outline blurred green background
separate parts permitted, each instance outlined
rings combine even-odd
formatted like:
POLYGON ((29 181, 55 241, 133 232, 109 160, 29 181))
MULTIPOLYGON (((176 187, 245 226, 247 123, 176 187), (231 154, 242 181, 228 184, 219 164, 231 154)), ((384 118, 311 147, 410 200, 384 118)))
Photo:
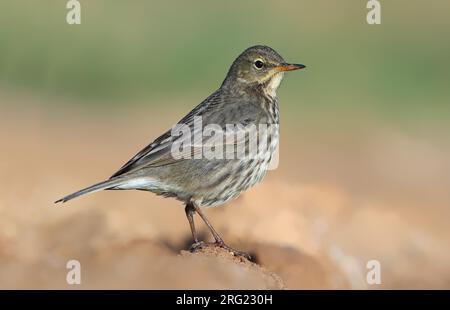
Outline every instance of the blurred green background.
POLYGON ((298 74, 290 74, 279 93, 283 108, 323 117, 366 111, 381 114, 384 120, 414 122, 418 116, 423 121, 445 121, 449 119, 450 77, 450 2, 441 0, 427 1, 382 1, 382 25, 373 26, 366 24, 366 1, 357 0, 331 1, 136 1, 131 2, 110 0, 82 1, 82 25, 68 25, 65 20, 67 9, 63 0, 20 1, 1 0, 0 7, 0 86, 4 91, 29 92, 38 96, 74 99, 64 101, 72 104, 121 106, 142 102, 149 106, 156 106, 162 97, 184 105, 184 98, 189 98, 184 109, 190 108, 193 102, 198 102, 220 85, 233 59, 244 49, 255 44, 266 44, 277 50, 287 60, 307 64, 308 70, 298 74))

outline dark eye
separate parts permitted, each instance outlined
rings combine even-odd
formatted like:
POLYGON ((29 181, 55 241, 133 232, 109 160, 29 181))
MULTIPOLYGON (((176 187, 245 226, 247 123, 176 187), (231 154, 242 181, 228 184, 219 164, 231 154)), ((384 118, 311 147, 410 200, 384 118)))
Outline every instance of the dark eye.
POLYGON ((263 61, 262 61, 258 59, 259 60, 255 60, 254 65, 257 69, 261 69, 264 65, 263 61))

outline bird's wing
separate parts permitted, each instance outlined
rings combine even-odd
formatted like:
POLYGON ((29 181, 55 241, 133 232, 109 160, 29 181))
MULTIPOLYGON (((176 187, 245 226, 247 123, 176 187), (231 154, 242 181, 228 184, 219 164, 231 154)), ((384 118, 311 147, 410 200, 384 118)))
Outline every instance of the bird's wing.
MULTIPOLYGON (((190 131, 190 135, 172 135, 172 130, 169 130, 159 137, 153 142, 138 153, 114 174, 111 178, 146 167, 157 167, 170 165, 178 162, 182 160, 197 158, 195 155, 202 152, 204 143, 217 144, 221 144, 224 151, 228 140, 225 137, 221 143, 214 138, 203 136, 204 125, 213 124, 219 125, 226 134, 233 136, 242 129, 236 127, 235 132, 227 132, 225 126, 228 124, 241 124, 245 125, 260 122, 263 113, 259 104, 239 104, 239 100, 231 97, 218 90, 211 95, 196 107, 176 124, 188 127, 190 131), (177 158, 172 155, 172 146, 191 146, 183 149, 183 156, 177 158), (202 117, 202 126, 195 126, 196 115, 202 117), (196 137, 200 137, 201 141, 195 141, 196 137)), ((231 143, 236 150, 240 147, 245 147, 248 140, 247 136, 241 136, 241 139, 233 139, 231 143)))
MULTIPOLYGON (((176 159, 171 154, 171 149, 174 142, 177 141, 181 143, 180 139, 185 139, 185 135, 177 136, 172 136, 172 130, 168 130, 139 152, 127 162, 115 173, 110 177, 112 178, 142 167, 152 167, 168 165, 183 159, 176 159)), ((215 112, 220 112, 220 106, 223 101, 223 99, 218 90, 197 106, 181 120, 178 123, 189 127, 194 135, 194 117, 203 115, 214 109, 215 112)), ((195 147, 192 152, 196 152, 195 147)))

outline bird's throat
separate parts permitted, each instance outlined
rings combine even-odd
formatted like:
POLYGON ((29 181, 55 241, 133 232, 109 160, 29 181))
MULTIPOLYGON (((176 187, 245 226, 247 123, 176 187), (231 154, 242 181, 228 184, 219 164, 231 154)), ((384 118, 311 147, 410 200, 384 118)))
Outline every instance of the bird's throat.
POLYGON ((284 74, 281 72, 279 72, 272 76, 263 86, 263 90, 266 96, 268 96, 273 99, 274 98, 276 97, 276 92, 283 78, 284 74))

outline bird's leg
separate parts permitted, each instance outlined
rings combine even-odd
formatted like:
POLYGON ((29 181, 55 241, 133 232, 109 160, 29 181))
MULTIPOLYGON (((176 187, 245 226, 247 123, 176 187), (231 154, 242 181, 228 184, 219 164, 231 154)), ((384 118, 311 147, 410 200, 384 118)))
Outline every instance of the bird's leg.
POLYGON ((194 203, 193 204, 194 210, 197 212, 207 226, 214 238, 216 243, 219 244, 224 244, 224 242, 223 240, 213 227, 201 210, 199 206, 194 203))
POLYGON ((213 227, 201 210, 199 206, 194 202, 192 202, 192 204, 196 211, 205 223, 212 234, 215 240, 215 243, 219 246, 227 250, 232 253, 236 256, 241 256, 246 258, 250 260, 251 256, 248 254, 244 252, 236 250, 232 248, 225 244, 223 240, 213 227))
POLYGON ((195 209, 190 201, 187 205, 186 203, 185 211, 187 218, 189 222, 190 227, 193 238, 195 244, 199 243, 199 242, 195 226, 193 215, 195 211, 195 209))

